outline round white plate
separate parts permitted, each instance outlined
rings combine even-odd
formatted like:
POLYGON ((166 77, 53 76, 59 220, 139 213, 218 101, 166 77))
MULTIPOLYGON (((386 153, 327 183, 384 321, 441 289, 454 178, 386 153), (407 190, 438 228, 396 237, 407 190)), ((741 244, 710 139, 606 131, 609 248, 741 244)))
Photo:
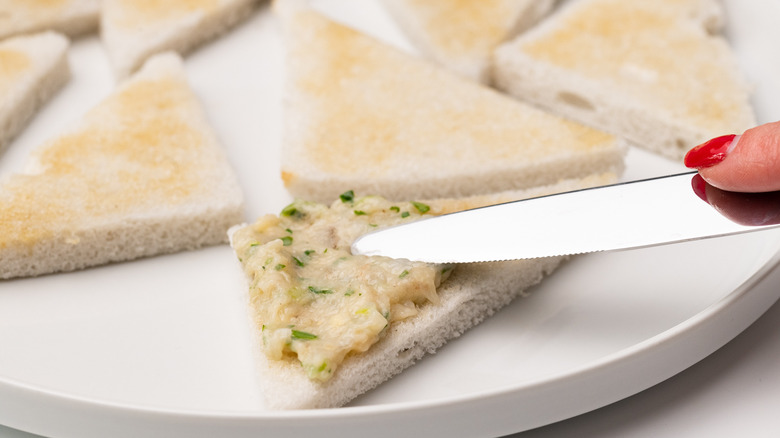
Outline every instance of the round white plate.
MULTIPOLYGON (((641 391, 679 372, 726 343, 761 315, 780 294, 752 294, 751 287, 779 260, 780 232, 765 232, 649 249, 582 256, 572 260, 524 298, 385 384, 344 408, 314 411, 265 412, 255 387, 237 267, 231 250, 225 246, 105 266, 72 273, 0 282, 0 424, 51 437, 91 437, 332 436, 495 436, 525 430, 589 411, 641 391)), ((276 23, 265 5, 248 22, 186 59, 187 72, 236 169, 247 196, 247 219, 279 210, 290 200, 279 181, 283 49, 276 23)), ((41 113, 0 159, 0 177, 21 168, 29 152, 111 92, 113 80, 97 37, 76 40, 70 56, 75 78, 41 113)), ((772 58, 780 33, 774 24, 780 16, 780 6, 757 0, 737 2, 726 2, 729 12, 728 35, 750 80, 757 86, 755 102, 760 122, 780 119, 780 62, 772 58)), ((377 4, 368 1, 324 0, 317 4, 333 15, 406 50, 411 48, 377 4)), ((681 171, 681 166, 637 149, 629 153, 626 180, 681 171)))

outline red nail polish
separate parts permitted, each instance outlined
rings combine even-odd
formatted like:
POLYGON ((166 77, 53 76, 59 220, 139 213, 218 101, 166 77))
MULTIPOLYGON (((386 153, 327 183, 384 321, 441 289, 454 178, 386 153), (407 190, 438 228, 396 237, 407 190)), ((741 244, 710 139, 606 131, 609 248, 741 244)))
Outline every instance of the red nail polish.
POLYGON ((706 191, 707 184, 705 180, 699 174, 695 174, 691 181, 692 188, 695 194, 701 199, 705 202, 709 203, 707 198, 706 191))
POLYGON ((728 152, 729 147, 736 136, 734 134, 717 137, 693 148, 686 155, 684 161, 685 166, 698 169, 712 166, 719 163, 725 159, 728 152))

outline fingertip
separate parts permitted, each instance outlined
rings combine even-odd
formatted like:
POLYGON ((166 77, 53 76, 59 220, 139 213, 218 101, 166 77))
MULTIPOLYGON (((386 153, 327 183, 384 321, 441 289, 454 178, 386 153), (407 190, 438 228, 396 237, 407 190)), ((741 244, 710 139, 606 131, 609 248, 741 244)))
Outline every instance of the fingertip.
POLYGON ((780 121, 749 129, 743 134, 735 138, 730 147, 721 151, 725 156, 719 161, 708 166, 696 167, 704 179, 710 184, 723 190, 743 192, 767 192, 780 190, 780 121))

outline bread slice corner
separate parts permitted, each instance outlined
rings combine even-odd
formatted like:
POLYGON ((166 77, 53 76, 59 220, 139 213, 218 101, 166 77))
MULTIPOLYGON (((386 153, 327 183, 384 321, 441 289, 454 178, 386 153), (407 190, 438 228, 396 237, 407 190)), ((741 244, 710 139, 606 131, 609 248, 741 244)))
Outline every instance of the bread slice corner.
POLYGON ((36 33, 46 31, 55 31, 71 37, 76 37, 97 30, 99 19, 100 0, 69 0, 47 1, 13 0, 4 0, 0 5, 0 39, 13 35, 36 33))
POLYGON ((154 54, 173 50, 183 56, 205 43, 215 38, 249 16, 258 0, 209 0, 189 1, 177 0, 156 2, 127 0, 103 0, 101 12, 101 37, 117 77, 121 79, 132 73, 143 64, 145 60, 154 54))
POLYGON ((464 2, 448 0, 383 0, 383 4, 401 28, 418 49, 435 62, 465 77, 484 83, 490 83, 490 61, 493 51, 498 45, 520 33, 535 24, 552 10, 556 0, 487 0, 471 2, 464 2))
POLYGON ((285 30, 287 74, 285 120, 282 154, 282 178, 289 192, 299 198, 328 203, 347 190, 375 194, 394 200, 472 196, 553 184, 560 180, 622 169, 626 144, 619 138, 547 113, 388 46, 366 35, 333 21, 310 9, 297 6, 285 8, 281 15, 285 30))
POLYGON ((0 187, 0 278, 32 276, 190 249, 227 242, 226 229, 243 220, 243 196, 234 174, 194 94, 187 84, 179 55, 167 53, 152 57, 142 70, 60 135, 43 144, 32 154, 25 172, 11 175, 0 187))
MULTIPOLYGON (((527 294, 528 290, 556 270, 567 257, 551 257, 538 259, 456 265, 450 276, 438 289, 440 302, 420 305, 417 315, 390 325, 384 336, 364 353, 349 355, 330 379, 324 383, 310 380, 301 365, 292 358, 278 360, 268 359, 262 350, 261 328, 248 303, 248 323, 252 334, 258 380, 267 410, 275 410, 332 408, 343 406, 360 395, 376 387, 411 366, 427 354, 432 354, 451 340, 458 337, 519 297, 527 294)), ((578 179, 565 180, 549 186, 468 198, 424 200, 435 214, 440 214, 497 203, 608 184, 616 181, 616 174, 607 172, 578 179)))
POLYGON ((67 54, 70 43, 66 37, 54 32, 43 32, 36 34, 19 36, 0 41, 0 154, 6 148, 12 139, 22 131, 36 111, 70 80, 70 71, 67 54))
POLYGON ((750 88, 742 76, 736 58, 724 37, 717 33, 723 24, 723 11, 717 0, 667 0, 656 2, 609 0, 574 0, 533 29, 498 48, 494 57, 494 81, 497 87, 517 97, 560 115, 626 138, 637 145, 678 161, 690 148, 710 138, 727 133, 740 133, 755 124, 755 116, 749 101, 750 88))

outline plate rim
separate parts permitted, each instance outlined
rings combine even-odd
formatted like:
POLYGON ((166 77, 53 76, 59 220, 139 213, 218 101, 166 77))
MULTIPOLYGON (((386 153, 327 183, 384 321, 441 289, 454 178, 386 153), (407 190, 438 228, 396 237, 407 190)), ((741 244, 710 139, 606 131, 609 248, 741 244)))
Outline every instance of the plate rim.
POLYGON ((375 436, 398 436, 406 423, 409 432, 419 431, 420 422, 443 415, 449 419, 456 418, 452 412, 473 409, 473 404, 488 404, 500 410, 500 405, 510 403, 514 405, 540 392, 556 391, 574 385, 586 385, 593 376, 641 359, 657 348, 677 348, 697 337, 694 330, 705 330, 738 305, 748 308, 749 317, 735 319, 740 322, 712 338, 700 353, 679 358, 652 377, 630 381, 630 389, 625 387, 602 396, 598 403, 571 403, 563 408, 557 405, 555 411, 529 421, 527 417, 517 416, 501 424, 491 422, 493 430, 487 430, 483 423, 477 430, 466 430, 459 421, 451 421, 446 437, 477 431, 480 435, 516 433, 556 422, 605 406, 642 391, 686 369, 723 346, 758 319, 780 296, 780 292, 755 297, 754 288, 780 264, 780 233, 774 232, 774 237, 766 248, 766 261, 728 293, 685 320, 647 339, 584 364, 579 367, 533 380, 515 383, 508 387, 478 391, 466 394, 421 400, 335 408, 280 411, 229 411, 181 409, 126 403, 70 394, 0 375, 0 424, 20 430, 52 437, 75 433, 81 436, 102 436, 109 427, 112 436, 136 436, 139 430, 122 426, 143 424, 141 431, 167 430, 171 433, 204 437, 228 427, 232 436, 252 436, 261 431, 281 436, 295 436, 305 430, 327 423, 329 427, 339 425, 338 430, 328 430, 325 436, 362 436, 365 432, 354 425, 370 423, 375 427, 389 416, 402 417, 393 421, 401 427, 384 431, 375 431, 375 436), (25 406, 35 406, 35 416, 25 411, 25 406), (90 422, 85 422, 84 416, 90 412, 90 422), (291 419, 298 424, 291 428, 291 419))

